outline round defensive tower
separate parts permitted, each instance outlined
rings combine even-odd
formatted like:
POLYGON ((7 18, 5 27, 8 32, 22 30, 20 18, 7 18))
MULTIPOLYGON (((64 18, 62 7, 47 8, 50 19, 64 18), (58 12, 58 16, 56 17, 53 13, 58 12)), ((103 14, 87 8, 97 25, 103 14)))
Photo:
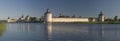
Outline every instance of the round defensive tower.
POLYGON ((98 14, 98 19, 100 22, 104 22, 105 18, 105 17, 101 11, 99 15, 98 14))
POLYGON ((10 17, 8 17, 7 22, 10 22, 10 17))
POLYGON ((50 10, 51 9, 47 9, 47 10, 44 15, 44 21, 47 22, 52 22, 52 14, 50 10))

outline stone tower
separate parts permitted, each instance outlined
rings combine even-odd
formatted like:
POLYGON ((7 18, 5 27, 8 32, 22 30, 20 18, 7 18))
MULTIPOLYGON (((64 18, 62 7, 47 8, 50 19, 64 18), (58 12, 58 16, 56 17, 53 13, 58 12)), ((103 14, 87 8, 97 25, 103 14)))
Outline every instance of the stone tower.
POLYGON ((101 11, 100 14, 98 16, 98 21, 103 22, 104 22, 105 18, 105 17, 101 11))
POLYGON ((8 17, 7 22, 10 22, 10 17, 8 17))
POLYGON ((51 9, 47 9, 47 10, 44 15, 44 21, 47 22, 52 22, 52 14, 50 10, 51 9))

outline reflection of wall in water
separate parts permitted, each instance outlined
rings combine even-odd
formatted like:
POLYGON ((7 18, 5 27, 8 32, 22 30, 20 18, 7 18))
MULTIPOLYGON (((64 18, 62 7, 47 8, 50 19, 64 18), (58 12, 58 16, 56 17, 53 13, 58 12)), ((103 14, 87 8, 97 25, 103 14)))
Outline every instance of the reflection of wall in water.
POLYGON ((27 30, 28 33, 30 30, 30 23, 25 24, 23 23, 19 24, 21 25, 21 31, 23 32, 27 30))
POLYGON ((76 24, 54 24, 53 30, 58 32, 55 33, 59 32, 57 33, 63 32, 74 33, 72 34, 80 32, 83 33, 81 32, 85 33, 83 32, 88 32, 88 27, 81 24, 80 25, 76 24))
POLYGON ((62 23, 61 24, 57 23, 59 24, 53 24, 53 38, 57 39, 66 40, 72 40, 76 41, 74 40, 86 39, 86 37, 88 34, 88 29, 87 25, 79 24, 68 24, 64 23, 66 24, 62 23))

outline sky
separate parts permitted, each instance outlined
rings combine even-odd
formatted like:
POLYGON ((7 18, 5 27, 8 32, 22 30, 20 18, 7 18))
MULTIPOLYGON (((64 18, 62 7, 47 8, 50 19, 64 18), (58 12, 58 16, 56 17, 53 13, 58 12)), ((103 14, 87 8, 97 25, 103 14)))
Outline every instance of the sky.
POLYGON ((16 19, 22 16, 22 14, 25 16, 29 15, 33 17, 39 17, 44 16, 44 12, 45 13, 47 8, 49 8, 53 14, 53 16, 58 16, 60 12, 62 15, 72 16, 73 15, 85 17, 98 17, 98 14, 102 11, 106 18, 114 18, 112 17, 116 16, 120 17, 120 0, 0 0, 0 20, 6 20, 8 17, 16 19))

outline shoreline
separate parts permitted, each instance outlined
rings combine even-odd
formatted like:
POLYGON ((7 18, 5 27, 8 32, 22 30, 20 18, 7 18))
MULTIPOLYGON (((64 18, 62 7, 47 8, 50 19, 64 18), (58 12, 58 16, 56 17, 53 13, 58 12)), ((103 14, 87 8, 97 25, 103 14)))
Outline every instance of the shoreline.
MULTIPOLYGON (((61 23, 70 24, 68 23, 73 24, 120 24, 120 22, 49 22, 52 23, 61 23)), ((45 23, 43 22, 28 22, 31 23, 45 23)), ((17 22, 11 22, 12 23, 19 23, 17 22)), ((18 22, 21 23, 27 23, 25 22, 18 22)), ((5 23, 9 23, 9 22, 5 22, 5 23)))
POLYGON ((120 24, 120 22, 50 22, 53 23, 61 23, 70 24, 68 23, 73 24, 120 24))

